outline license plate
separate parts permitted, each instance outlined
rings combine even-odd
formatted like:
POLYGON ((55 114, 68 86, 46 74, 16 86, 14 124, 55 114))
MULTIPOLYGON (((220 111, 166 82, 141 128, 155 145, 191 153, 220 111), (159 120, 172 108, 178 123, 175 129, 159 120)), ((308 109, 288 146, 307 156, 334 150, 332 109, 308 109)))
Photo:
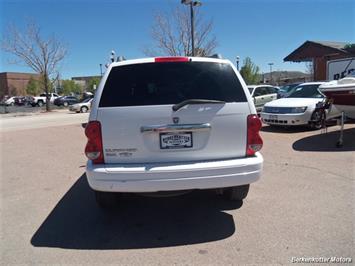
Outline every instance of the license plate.
POLYGON ((269 119, 273 120, 277 120, 278 118, 278 116, 276 115, 269 115, 269 119))
POLYGON ((160 148, 163 149, 176 149, 187 148, 191 148, 193 144, 192 139, 192 133, 190 132, 183 132, 179 133, 161 133, 160 136, 160 148))

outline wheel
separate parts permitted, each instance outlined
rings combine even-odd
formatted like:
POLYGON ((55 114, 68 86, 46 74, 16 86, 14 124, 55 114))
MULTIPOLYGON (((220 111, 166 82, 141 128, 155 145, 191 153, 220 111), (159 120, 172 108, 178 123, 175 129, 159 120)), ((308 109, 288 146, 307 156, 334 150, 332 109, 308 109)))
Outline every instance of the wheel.
POLYGON ((63 106, 67 107, 68 106, 68 102, 64 102, 63 105, 63 106))
POLYGON ((95 195, 96 203, 102 208, 106 209, 111 208, 114 206, 117 199, 117 193, 107 192, 95 191, 95 195))
POLYGON ((80 110, 82 114, 83 113, 86 113, 88 111, 88 107, 84 106, 82 106, 80 110))
POLYGON ((246 185, 238 186, 226 188, 223 191, 223 195, 227 200, 236 201, 240 201, 246 198, 249 190, 250 185, 248 184, 246 185))
POLYGON ((311 117, 311 121, 309 125, 311 129, 317 130, 315 129, 321 129, 324 125, 325 127, 325 115, 324 111, 320 110, 316 110, 318 111, 314 111, 311 117))
POLYGON ((37 105, 40 107, 42 107, 44 104, 44 102, 42 101, 38 101, 37 105))

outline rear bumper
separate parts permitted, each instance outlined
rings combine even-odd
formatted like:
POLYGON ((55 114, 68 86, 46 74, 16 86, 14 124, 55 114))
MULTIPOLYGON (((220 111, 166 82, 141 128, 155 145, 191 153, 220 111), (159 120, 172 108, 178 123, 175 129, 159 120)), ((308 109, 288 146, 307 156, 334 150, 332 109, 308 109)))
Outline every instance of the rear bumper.
POLYGON ((86 173, 89 185, 94 190, 112 192, 152 192, 182 190, 197 189, 207 189, 228 187, 249 184, 258 180, 262 170, 263 162, 263 158, 259 152, 256 156, 247 158, 218 161, 213 161, 193 163, 165 164, 127 164, 105 165, 93 165, 89 160, 87 164, 86 173))

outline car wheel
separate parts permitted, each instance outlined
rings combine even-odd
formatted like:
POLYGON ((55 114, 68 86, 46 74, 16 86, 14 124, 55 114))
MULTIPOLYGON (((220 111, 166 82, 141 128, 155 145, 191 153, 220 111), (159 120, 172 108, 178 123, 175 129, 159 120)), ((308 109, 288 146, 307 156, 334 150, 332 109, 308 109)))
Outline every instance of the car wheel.
POLYGON ((227 200, 234 201, 240 201, 246 198, 249 190, 250 185, 248 184, 246 185, 231 187, 223 189, 223 195, 227 200))
POLYGON ((96 202, 100 207, 104 209, 108 209, 114 207, 115 204, 117 199, 117 193, 107 192, 95 191, 95 196, 96 202))
POLYGON ((37 105, 40 107, 42 107, 44 103, 42 102, 44 101, 38 101, 37 105))
POLYGON ((323 128, 325 125, 325 112, 322 110, 318 110, 314 111, 311 117, 311 121, 309 125, 311 129, 315 129, 314 130, 323 128))
POLYGON ((88 109, 86 106, 82 106, 80 110, 81 110, 81 113, 85 113, 89 110, 88 109))
POLYGON ((68 106, 68 102, 64 102, 63 105, 63 106, 67 107, 68 106))

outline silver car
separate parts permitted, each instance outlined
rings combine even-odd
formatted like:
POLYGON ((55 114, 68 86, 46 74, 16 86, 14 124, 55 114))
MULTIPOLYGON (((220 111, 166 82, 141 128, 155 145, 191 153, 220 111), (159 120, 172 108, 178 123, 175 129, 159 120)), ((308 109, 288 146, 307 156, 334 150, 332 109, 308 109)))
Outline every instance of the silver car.
POLYGON ((88 99, 84 99, 82 102, 74 104, 69 106, 69 110, 75 112, 80 113, 78 112, 84 113, 88 112, 91 108, 91 105, 93 98, 86 98, 88 99))

